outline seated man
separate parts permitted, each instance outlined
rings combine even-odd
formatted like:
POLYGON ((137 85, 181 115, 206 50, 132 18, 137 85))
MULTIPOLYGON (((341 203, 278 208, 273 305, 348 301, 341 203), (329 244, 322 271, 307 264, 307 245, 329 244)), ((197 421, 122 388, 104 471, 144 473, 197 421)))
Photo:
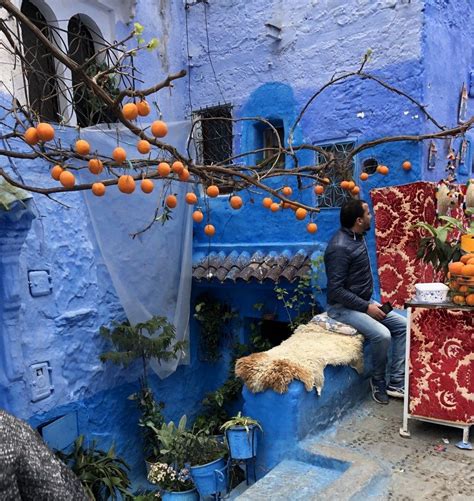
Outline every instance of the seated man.
POLYGON ((404 398, 404 374, 406 318, 392 311, 386 314, 380 309, 379 305, 371 300, 373 289, 373 281, 369 257, 364 235, 370 229, 371 217, 367 203, 361 200, 351 199, 341 207, 340 217, 341 227, 334 235, 328 245, 324 256, 327 278, 327 312, 330 317, 354 327, 370 341, 372 347, 373 373, 371 380, 372 396, 375 401, 381 404, 388 404, 389 400, 388 396, 404 398), (386 382, 387 356, 392 340, 392 361, 390 369, 388 388, 386 382))

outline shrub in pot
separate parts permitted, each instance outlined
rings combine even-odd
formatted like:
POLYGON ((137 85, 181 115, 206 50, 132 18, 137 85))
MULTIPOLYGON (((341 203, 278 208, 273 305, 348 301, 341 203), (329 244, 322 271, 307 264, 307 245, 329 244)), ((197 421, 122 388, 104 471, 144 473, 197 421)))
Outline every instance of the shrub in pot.
POLYGON ((238 414, 227 421, 221 426, 221 430, 225 432, 226 437, 230 450, 230 454, 233 459, 248 459, 253 457, 256 455, 257 445, 258 430, 263 431, 261 426, 258 421, 250 417, 244 416, 243 417, 240 411, 238 414))

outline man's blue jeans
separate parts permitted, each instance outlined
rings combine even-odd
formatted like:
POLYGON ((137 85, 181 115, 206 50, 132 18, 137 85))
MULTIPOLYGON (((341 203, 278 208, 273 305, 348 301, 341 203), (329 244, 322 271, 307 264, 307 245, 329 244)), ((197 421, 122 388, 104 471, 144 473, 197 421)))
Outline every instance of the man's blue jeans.
POLYGON ((396 387, 403 386, 404 381, 405 359, 405 348, 407 323, 405 318, 401 315, 392 311, 380 322, 376 320, 367 314, 346 308, 339 304, 329 305, 327 310, 328 316, 336 320, 350 325, 357 329, 364 337, 370 341, 372 348, 373 370, 373 379, 378 381, 386 379, 386 375, 388 351, 392 341, 392 359, 391 363, 389 384, 396 387))

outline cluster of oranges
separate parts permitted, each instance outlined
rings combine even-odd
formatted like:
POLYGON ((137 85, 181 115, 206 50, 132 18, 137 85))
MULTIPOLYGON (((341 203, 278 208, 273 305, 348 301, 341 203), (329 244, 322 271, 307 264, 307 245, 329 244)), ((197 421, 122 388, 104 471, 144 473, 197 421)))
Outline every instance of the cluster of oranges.
POLYGON ((449 271, 448 275, 452 301, 456 304, 463 305, 474 306, 474 253, 469 253, 462 256, 460 260, 449 264, 449 271))
MULTIPOLYGON (((265 197, 262 201, 262 206, 274 213, 279 211, 282 209, 292 209, 295 213, 296 219, 300 220, 304 220, 308 214, 307 210, 294 204, 290 202, 275 202, 271 197, 265 197)), ((291 196, 293 192, 292 187, 286 186, 281 189, 282 194, 287 197, 291 196)), ((317 230, 317 225, 312 222, 307 224, 306 228, 309 233, 315 233, 317 230)))

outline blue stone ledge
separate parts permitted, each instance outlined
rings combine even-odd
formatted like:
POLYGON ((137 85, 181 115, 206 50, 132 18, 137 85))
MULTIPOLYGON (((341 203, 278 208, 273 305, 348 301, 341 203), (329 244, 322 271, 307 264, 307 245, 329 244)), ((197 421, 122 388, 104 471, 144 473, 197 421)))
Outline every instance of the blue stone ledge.
MULTIPOLYGON (((369 378, 367 367, 363 375, 358 374, 355 370, 348 366, 327 366, 324 371, 325 381, 323 388, 319 397, 315 390, 308 392, 300 381, 293 381, 285 394, 279 394, 270 389, 259 393, 252 393, 245 385, 243 391, 244 404, 243 413, 259 421, 264 431, 259 435, 256 463, 256 470, 257 478, 261 478, 281 461, 286 458, 293 457, 298 446, 298 442, 309 434, 320 431, 338 420, 347 412, 368 396, 369 392, 369 378)), ((365 366, 368 365, 367 349, 364 349, 365 366)))

